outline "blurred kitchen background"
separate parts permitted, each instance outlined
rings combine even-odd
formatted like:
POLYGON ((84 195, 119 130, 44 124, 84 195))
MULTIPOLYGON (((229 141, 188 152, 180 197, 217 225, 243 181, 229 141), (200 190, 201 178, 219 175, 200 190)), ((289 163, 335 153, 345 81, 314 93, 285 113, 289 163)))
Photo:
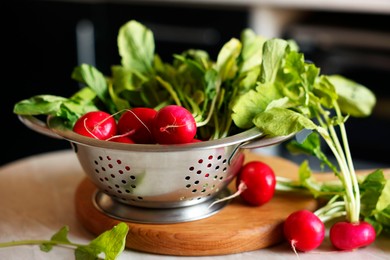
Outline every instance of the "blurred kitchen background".
MULTIPOLYGON (((390 163, 390 29, 390 0, 363 0, 319 0, 315 1, 295 0, 161 0, 118 0, 40 1, 2 1, 3 18, 5 12, 12 18, 2 21, 3 60, 2 89, 1 115, 3 120, 1 134, 8 145, 4 145, 0 165, 34 154, 70 148, 70 143, 61 139, 56 139, 39 134, 25 127, 12 112, 13 106, 17 101, 39 94, 51 94, 68 97, 76 91, 78 86, 70 77, 73 68, 83 62, 94 65, 105 74, 110 75, 110 66, 120 61, 117 51, 116 40, 119 27, 131 19, 136 19, 152 29, 156 42, 156 52, 166 61, 172 61, 172 54, 191 48, 206 49, 214 59, 223 44, 233 37, 238 37, 244 28, 250 27, 258 33, 268 37, 292 38, 297 41, 306 57, 320 67, 323 74, 341 74, 369 87, 377 96, 377 107, 369 118, 348 120, 347 127, 352 154, 357 168, 374 167, 388 167, 390 163)), ((267 153, 276 154, 299 161, 300 157, 291 157, 283 145, 258 150, 267 153)))

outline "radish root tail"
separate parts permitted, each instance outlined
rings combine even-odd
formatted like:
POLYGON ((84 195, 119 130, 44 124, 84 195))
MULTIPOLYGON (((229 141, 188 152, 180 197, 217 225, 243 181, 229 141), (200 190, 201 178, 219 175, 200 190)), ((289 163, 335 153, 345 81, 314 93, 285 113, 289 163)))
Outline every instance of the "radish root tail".
POLYGON ((247 187, 245 183, 241 181, 236 192, 233 194, 224 198, 220 199, 217 200, 212 203, 207 207, 210 208, 216 204, 224 201, 232 199, 240 195, 243 191, 247 189, 247 187))
POLYGON ((300 259, 300 258, 295 246, 296 242, 295 240, 292 240, 290 244, 292 249, 294 252, 298 260, 300 259))

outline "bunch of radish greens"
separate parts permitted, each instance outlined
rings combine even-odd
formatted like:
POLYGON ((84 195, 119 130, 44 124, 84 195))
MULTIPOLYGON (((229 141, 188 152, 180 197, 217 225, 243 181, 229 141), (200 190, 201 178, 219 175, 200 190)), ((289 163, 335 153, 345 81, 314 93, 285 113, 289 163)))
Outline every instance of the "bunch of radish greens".
MULTIPOLYGON (((273 136, 286 135, 306 129, 313 131, 302 143, 295 141, 291 142, 289 147, 292 152, 301 152, 315 156, 330 168, 340 180, 339 185, 328 186, 317 183, 311 178, 311 170, 306 161, 300 166, 300 185, 313 193, 316 197, 323 196, 331 197, 328 204, 314 213, 323 221, 327 221, 342 217, 344 221, 338 222, 331 227, 330 238, 334 246, 340 249, 353 249, 370 244, 383 229, 390 229, 390 181, 385 179, 382 171, 378 170, 369 175, 360 185, 354 168, 345 125, 349 116, 361 117, 368 116, 371 112, 376 100, 374 95, 366 88, 339 75, 327 76, 319 75, 319 69, 312 64, 305 62, 303 55, 293 50, 287 41, 275 39, 264 43, 260 79, 254 88, 240 96, 232 108, 234 122, 240 127, 247 127, 253 124, 261 129, 265 133, 273 136), (336 158, 337 165, 333 164, 321 150, 321 136, 336 158)), ((296 244, 299 250, 299 237, 303 233, 296 228, 297 238, 291 237, 291 242, 296 244)), ((293 187, 292 182, 279 179, 279 188, 283 185, 293 187)), ((306 215, 301 222, 310 223, 306 215)), ((318 235, 324 236, 321 229, 318 235)), ((291 223, 296 226, 296 221, 291 223)), ((306 251, 304 245, 302 251, 306 251)))
MULTIPOLYGON (((314 213, 322 222, 341 218, 344 220, 333 225, 330 231, 330 238, 334 246, 340 249, 353 249, 370 244, 383 230, 390 231, 390 181, 385 178, 383 173, 380 169, 372 173, 359 183, 358 177, 355 172, 345 125, 349 116, 362 117, 370 115, 376 100, 374 94, 365 87, 339 75, 326 76, 320 74, 320 70, 313 64, 305 62, 303 54, 297 52, 289 42, 278 39, 267 40, 263 45, 262 59, 258 81, 253 87, 237 99, 232 108, 232 117, 236 125, 242 128, 250 127, 254 125, 267 134, 274 136, 285 135, 307 129, 313 132, 302 142, 292 141, 289 145, 290 151, 303 153, 315 156, 332 170, 339 180, 338 185, 322 185, 311 178, 311 170, 307 162, 303 162, 299 170, 300 182, 296 183, 278 178, 279 188, 288 187, 292 189, 300 187, 306 188, 317 197, 323 196, 329 199, 328 204, 314 213), (321 150, 321 138, 331 150, 337 162, 337 166, 333 164, 321 150)), ((294 226, 292 231, 287 227, 285 232, 296 232, 296 237, 292 234, 286 234, 297 249, 305 250, 314 248, 320 244, 306 247, 299 244, 306 242, 298 240, 315 241, 317 236, 323 236, 324 232, 310 235, 297 228, 297 222, 285 222, 294 226)), ((306 225, 310 225, 310 220, 305 216, 300 221, 306 225)))
MULTIPOLYGON (((26 100, 19 101, 14 107, 14 113, 22 115, 50 115, 64 119, 65 124, 70 128, 74 125, 78 118, 90 111, 100 110, 120 116, 118 112, 137 107, 148 107, 158 110, 163 107, 172 104, 181 106, 192 112, 197 124, 197 138, 203 140, 219 139, 243 131, 232 124, 232 107, 236 98, 257 81, 256 76, 261 60, 256 57, 261 53, 261 45, 248 43, 243 44, 237 39, 233 39, 224 45, 214 62, 205 51, 201 50, 190 49, 175 55, 172 63, 163 62, 155 51, 155 44, 152 31, 133 19, 121 27, 118 36, 118 48, 121 59, 121 65, 113 65, 111 68, 112 76, 106 76, 93 66, 85 64, 75 67, 72 73, 72 78, 83 86, 79 91, 69 98, 52 95, 38 95, 26 100)), ((250 42, 255 35, 250 30, 243 34, 243 40, 250 42)))
MULTIPOLYGON (((389 182, 379 169, 360 182, 355 172, 347 137, 345 125, 349 117, 365 117, 370 115, 376 102, 374 94, 368 88, 339 75, 322 75, 315 65, 306 61, 295 42, 281 39, 267 39, 257 35, 250 29, 243 30, 240 39, 233 38, 222 46, 215 62, 205 51, 193 49, 174 55, 172 63, 166 63, 156 54, 153 33, 139 22, 132 20, 121 26, 117 40, 122 63, 111 67, 112 76, 107 76, 91 65, 83 64, 75 68, 71 77, 81 84, 82 88, 69 98, 52 95, 40 95, 18 102, 14 108, 14 113, 22 115, 49 115, 61 118, 71 128, 79 117, 90 111, 102 110, 112 114, 135 107, 150 107, 157 110, 169 104, 179 105, 191 111, 196 121, 198 139, 205 140, 219 139, 256 126, 266 134, 272 136, 286 135, 308 129, 313 132, 303 142, 291 144, 295 151, 304 152, 317 157, 332 169, 339 181, 336 186, 320 185, 310 178, 311 170, 306 162, 301 165, 299 174, 301 182, 297 183, 279 179, 279 186, 310 191, 317 197, 323 196, 329 199, 327 206, 321 211, 322 219, 327 220, 342 217, 348 224, 346 230, 359 225, 363 218, 376 228, 376 235, 390 228, 390 205, 389 182), (333 165, 321 151, 321 137, 332 152, 338 164, 333 165)), ((354 244, 355 249, 362 244, 354 244)))

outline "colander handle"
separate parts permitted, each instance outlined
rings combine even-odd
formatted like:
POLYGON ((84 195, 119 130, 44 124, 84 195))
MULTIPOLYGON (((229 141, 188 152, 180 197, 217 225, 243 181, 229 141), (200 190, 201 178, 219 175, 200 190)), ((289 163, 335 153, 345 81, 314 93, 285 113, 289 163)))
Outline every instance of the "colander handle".
POLYGON ((260 138, 243 143, 239 146, 239 148, 244 149, 251 149, 265 147, 278 144, 283 142, 291 138, 296 134, 295 133, 285 136, 281 136, 269 137, 265 136, 260 138))
POLYGON ((64 139, 61 136, 53 132, 44 121, 41 120, 36 117, 28 115, 18 115, 19 120, 26 126, 31 129, 41 134, 43 134, 50 137, 60 139, 64 139))
POLYGON ((294 133, 289 135, 285 136, 268 137, 265 135, 255 136, 254 139, 244 142, 235 147, 230 157, 229 158, 229 165, 237 153, 238 150, 243 149, 251 149, 264 147, 278 144, 283 142, 291 138, 296 134, 294 133))

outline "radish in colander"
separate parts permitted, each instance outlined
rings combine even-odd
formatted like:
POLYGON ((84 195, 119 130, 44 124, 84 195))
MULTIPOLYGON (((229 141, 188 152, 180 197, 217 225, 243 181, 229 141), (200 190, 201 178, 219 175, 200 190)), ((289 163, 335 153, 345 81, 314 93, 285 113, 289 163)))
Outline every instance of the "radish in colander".
POLYGON ((195 120, 190 111, 185 108, 181 106, 175 105, 169 105, 160 109, 157 113, 153 121, 153 134, 156 140, 160 144, 177 144, 190 143, 194 138, 196 134, 197 128, 195 120))
POLYGON ((154 118, 157 112, 155 109, 144 107, 136 107, 126 111, 122 114, 118 121, 118 131, 120 135, 128 134, 131 139, 136 143, 143 144, 150 144, 155 143, 155 141, 151 131, 151 126, 154 118))
POLYGON ((101 140, 106 140, 112 137, 116 134, 117 130, 117 125, 116 121, 112 115, 103 111, 92 111, 86 113, 77 120, 73 128, 73 131, 79 134, 101 140))

